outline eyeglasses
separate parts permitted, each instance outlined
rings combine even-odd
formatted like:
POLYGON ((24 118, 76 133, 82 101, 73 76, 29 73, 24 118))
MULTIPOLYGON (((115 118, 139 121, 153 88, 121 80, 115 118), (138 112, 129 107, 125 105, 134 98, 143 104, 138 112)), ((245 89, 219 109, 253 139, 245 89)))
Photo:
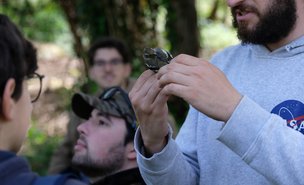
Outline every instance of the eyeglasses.
POLYGON ((36 102, 40 96, 42 89, 42 80, 44 77, 44 75, 41 75, 37 73, 34 73, 28 77, 27 80, 28 89, 30 94, 31 100, 32 103, 36 102))
POLYGON ((100 67, 105 67, 107 65, 111 65, 109 66, 115 67, 120 65, 123 64, 123 60, 118 58, 114 58, 116 59, 112 59, 108 61, 102 60, 98 60, 94 61, 94 65, 100 67))
POLYGON ((128 96, 126 92, 119 87, 112 87, 108 89, 104 91, 105 92, 101 94, 99 98, 110 103, 120 114, 131 127, 131 128, 135 133, 136 129, 136 120, 135 113, 133 109, 132 105, 128 96), (125 104, 128 106, 129 110, 128 112, 123 113, 123 112, 118 104, 115 99, 114 96, 115 96, 119 93, 119 94, 122 98, 125 104), (110 101, 111 100, 113 101, 110 101))

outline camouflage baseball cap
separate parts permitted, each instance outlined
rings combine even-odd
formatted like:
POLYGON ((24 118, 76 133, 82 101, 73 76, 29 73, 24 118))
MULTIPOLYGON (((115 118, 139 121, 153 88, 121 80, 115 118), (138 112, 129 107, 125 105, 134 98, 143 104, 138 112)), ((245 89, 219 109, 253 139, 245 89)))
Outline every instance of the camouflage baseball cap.
POLYGON ((95 109, 99 110, 102 114, 107 115, 123 118, 128 124, 132 129, 136 130, 136 117, 127 93, 119 87, 113 87, 108 89, 107 89, 98 97, 89 95, 82 93, 76 93, 72 98, 72 109, 75 114, 81 118, 88 120, 91 116, 91 112, 95 109))

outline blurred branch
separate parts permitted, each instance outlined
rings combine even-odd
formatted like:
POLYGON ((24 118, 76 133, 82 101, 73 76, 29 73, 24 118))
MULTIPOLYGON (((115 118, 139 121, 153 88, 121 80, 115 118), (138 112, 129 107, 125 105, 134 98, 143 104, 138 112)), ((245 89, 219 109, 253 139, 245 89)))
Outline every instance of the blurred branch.
POLYGON ((88 76, 88 65, 86 61, 85 53, 85 49, 84 48, 81 40, 81 36, 78 31, 78 20, 77 15, 75 9, 77 8, 75 7, 76 3, 74 0, 59 0, 59 3, 66 16, 68 22, 73 36, 75 41, 74 45, 74 49, 78 57, 82 58, 84 62, 85 66, 86 76, 88 76))
POLYGON ((209 15, 207 19, 212 20, 213 20, 213 21, 217 19, 216 15, 217 17, 217 11, 219 7, 220 0, 215 0, 213 3, 213 4, 210 15, 209 15))

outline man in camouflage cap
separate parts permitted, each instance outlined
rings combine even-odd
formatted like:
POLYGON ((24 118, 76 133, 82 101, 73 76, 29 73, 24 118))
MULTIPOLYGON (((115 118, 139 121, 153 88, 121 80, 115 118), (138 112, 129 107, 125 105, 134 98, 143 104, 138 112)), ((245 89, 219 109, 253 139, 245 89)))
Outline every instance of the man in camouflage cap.
POLYGON ((120 182, 131 185, 139 185, 144 184, 137 167, 136 156, 134 149, 133 141, 136 128, 136 118, 127 94, 120 87, 113 87, 106 90, 99 97, 87 95, 82 93, 75 94, 72 99, 72 109, 75 114, 86 121, 79 125, 77 129, 80 135, 78 140, 74 148, 74 155, 72 161, 73 165, 79 169, 84 173, 91 178, 93 184, 99 185, 120 184, 120 182))

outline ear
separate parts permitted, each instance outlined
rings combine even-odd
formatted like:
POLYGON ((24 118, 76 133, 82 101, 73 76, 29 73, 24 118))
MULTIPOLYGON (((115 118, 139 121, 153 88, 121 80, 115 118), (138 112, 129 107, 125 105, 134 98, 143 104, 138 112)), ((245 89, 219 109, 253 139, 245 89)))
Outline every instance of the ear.
POLYGON ((15 100, 12 97, 13 94, 15 89, 15 80, 13 79, 9 79, 6 83, 3 94, 2 99, 2 105, 1 103, 2 111, 2 115, 5 120, 11 120, 13 117, 13 109, 15 104, 15 100))
POLYGON ((136 152, 134 148, 134 144, 131 142, 127 144, 127 156, 128 160, 132 161, 135 160, 136 160, 136 152))

